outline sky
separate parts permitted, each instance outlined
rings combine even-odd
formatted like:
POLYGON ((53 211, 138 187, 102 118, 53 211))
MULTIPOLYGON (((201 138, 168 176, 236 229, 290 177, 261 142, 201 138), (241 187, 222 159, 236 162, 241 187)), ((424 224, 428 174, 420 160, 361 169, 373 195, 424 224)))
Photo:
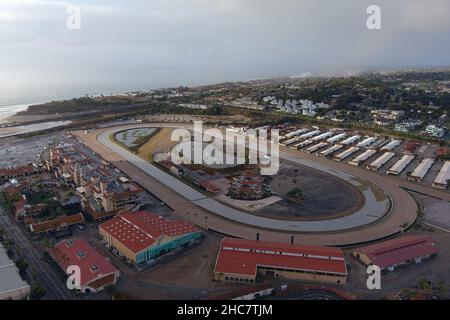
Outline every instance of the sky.
POLYGON ((75 0, 68 1, 47 0, 0 0, 0 104, 81 95, 85 93, 106 93, 138 89, 147 89, 179 85, 193 85, 281 76, 296 76, 308 71, 349 70, 363 70, 367 68, 425 66, 450 66, 450 1, 446 0, 204 0, 75 0), (381 30, 367 30, 367 6, 377 4, 381 10, 381 30), (67 29, 67 8, 71 5, 79 5, 81 16, 81 30, 67 29))

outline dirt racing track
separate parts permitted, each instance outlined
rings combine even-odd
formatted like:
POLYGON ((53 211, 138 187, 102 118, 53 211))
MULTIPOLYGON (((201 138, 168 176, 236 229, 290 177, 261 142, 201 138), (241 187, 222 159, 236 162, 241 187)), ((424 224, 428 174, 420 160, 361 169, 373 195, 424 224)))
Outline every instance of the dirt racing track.
MULTIPOLYGON (((290 221, 258 216, 228 206, 208 197, 169 174, 111 141, 110 136, 116 132, 126 129, 145 127, 186 127, 186 124, 141 124, 96 130, 87 134, 79 131, 73 133, 78 139, 130 177, 173 209, 201 227, 227 235, 243 238, 260 240, 338 246, 349 246, 378 240, 400 233, 412 225, 416 219, 418 207, 415 201, 405 190, 400 180, 387 177, 355 167, 285 148, 281 150, 280 156, 282 160, 311 168, 342 179, 361 190, 365 198, 364 206, 350 215, 334 219, 315 221, 290 221)), ((448 196, 447 193, 429 189, 436 196, 448 196)), ((415 187, 406 183, 408 187, 415 187)))

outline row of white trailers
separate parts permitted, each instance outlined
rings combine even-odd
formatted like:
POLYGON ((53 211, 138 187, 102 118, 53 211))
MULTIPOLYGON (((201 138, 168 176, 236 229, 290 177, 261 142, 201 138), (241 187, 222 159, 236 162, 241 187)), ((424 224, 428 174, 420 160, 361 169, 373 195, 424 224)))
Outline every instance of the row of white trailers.
MULTIPOLYGON (((311 140, 307 140, 295 146, 301 148, 313 144, 313 145, 305 149, 304 152, 309 153, 315 153, 320 156, 327 157, 341 150, 344 146, 340 144, 330 146, 325 142, 321 142, 316 144, 311 140), (321 151, 318 150, 325 148, 327 145, 329 147, 321 151)), ((421 182, 435 162, 435 159, 431 158, 426 158, 415 168, 408 178, 410 181, 421 182)), ((416 158, 412 155, 404 154, 396 163, 386 170, 386 173, 390 175, 399 176, 411 163, 416 158)), ((450 171, 450 161, 447 161, 443 166, 438 175, 433 183, 433 186, 446 189, 448 183, 450 171)), ((366 166, 367 170, 378 171, 388 162, 395 157, 396 153, 388 151, 366 166)), ((366 151, 353 159, 348 161, 349 165, 358 166, 376 154, 378 150, 368 149, 366 151)), ((355 147, 351 147, 333 156, 333 159, 337 161, 342 161, 354 154, 358 152, 361 148, 355 147)))
MULTIPOLYGON (((413 155, 409 155, 405 154, 393 165, 388 169, 386 171, 387 174, 392 175, 399 176, 406 168, 415 158, 413 155)), ((393 152, 386 152, 372 162, 366 165, 366 169, 373 171, 378 171, 397 154, 393 152)), ((364 153, 354 159, 349 161, 349 165, 358 166, 365 161, 377 153, 377 150, 369 149, 364 153)), ((416 181, 421 181, 431 167, 434 161, 429 165, 428 159, 423 160, 427 165, 427 169, 425 170, 420 169, 413 172, 412 175, 416 176, 419 180, 416 181)), ((421 167, 421 163, 416 169, 421 167)))
MULTIPOLYGON (((351 147, 337 153, 345 146, 341 144, 334 145, 319 152, 319 150, 329 145, 327 142, 321 142, 304 149, 304 152, 311 154, 311 153, 315 153, 320 156, 327 157, 334 153, 336 153, 332 158, 336 161, 342 161, 361 150, 357 147, 351 147)), ((400 175, 407 166, 414 160, 414 156, 410 155, 405 155, 389 169, 386 172, 391 175, 400 175)), ((395 153, 391 152, 387 152, 371 163, 367 165, 367 169, 377 171, 395 156, 395 153)), ((369 149, 357 157, 347 162, 351 165, 358 166, 377 153, 377 151, 373 149, 369 149)))
MULTIPOLYGON (((347 137, 347 133, 337 133, 330 131, 322 133, 320 130, 316 129, 310 131, 310 129, 300 129, 288 133, 284 136, 280 136, 281 146, 290 146, 294 149, 304 147, 313 143, 322 141, 331 144, 335 144, 339 142, 340 145, 347 146, 351 145, 359 141, 362 137, 357 134, 347 137)), ((368 148, 372 145, 376 145, 384 142, 375 137, 367 137, 355 145, 358 148, 368 148)), ((402 141, 394 139, 386 143, 381 149, 383 151, 391 151, 395 148, 400 145, 402 141)))
MULTIPOLYGON (((410 181, 421 182, 435 162, 435 159, 431 158, 426 158, 415 168, 408 178, 410 181)), ((399 176, 415 158, 414 156, 405 154, 392 166, 386 171, 387 174, 392 175, 399 176)), ((450 178, 450 161, 446 161, 434 181, 432 186, 439 188, 446 189, 450 178)), ((369 170, 377 171, 395 156, 395 152, 386 152, 365 167, 369 170)), ((348 161, 349 165, 358 166, 376 154, 378 152, 373 149, 369 149, 353 159, 348 161)), ((333 159, 337 161, 342 161, 349 157, 361 149, 357 147, 351 147, 333 156, 333 159)), ((334 145, 318 153, 318 155, 325 157, 343 148, 343 145, 334 145)), ((319 143, 305 150, 308 153, 312 153, 327 145, 326 143, 319 143)))
MULTIPOLYGON (((318 130, 314 130, 309 132, 303 133, 308 130, 302 129, 288 134, 283 138, 290 138, 280 144, 284 146, 289 146, 293 149, 303 149, 303 151, 310 154, 315 153, 323 157, 327 157, 343 148, 344 147, 353 144, 362 138, 360 135, 353 135, 342 141, 337 144, 331 145, 347 137, 346 133, 342 133, 335 135, 332 131, 322 133, 318 130), (328 146, 330 147, 320 152, 318 151, 324 148, 328 146), (326 141, 320 141, 326 139, 326 141)), ((337 161, 342 161, 349 157, 353 154, 357 152, 362 148, 366 148, 377 141, 377 138, 373 137, 368 137, 360 142, 355 147, 351 147, 334 156, 333 159, 337 161)), ((361 163, 377 152, 374 150, 368 149, 365 153, 357 158, 352 164, 356 162, 358 166, 361 163)), ((402 142, 399 140, 393 140, 384 146, 382 150, 390 150, 399 145, 402 142)))
MULTIPOLYGON (((421 182, 427 174, 435 162, 436 160, 432 158, 427 158, 422 160, 409 176, 408 179, 415 182, 421 182)), ((404 154, 399 160, 388 169, 385 172, 390 175, 398 176, 412 163, 415 158, 413 155, 404 154)), ((446 161, 433 182, 433 186, 439 188, 446 189, 450 180, 450 161, 446 161)), ((378 171, 397 154, 392 152, 386 152, 365 167, 369 170, 378 171)), ((353 159, 348 161, 349 165, 357 166, 366 161, 377 153, 377 151, 373 149, 369 149, 353 159)), ((356 147, 351 147, 334 156, 333 159, 337 161, 342 161, 361 149, 356 147)), ((342 148, 343 146, 335 145, 319 153, 319 155, 326 156, 342 148)))
MULTIPOLYGON (((421 182, 427 174, 435 162, 436 160, 432 158, 424 158, 408 177, 409 181, 421 182)), ((437 188, 446 189, 450 180, 450 161, 446 161, 441 168, 432 185, 437 188)), ((404 154, 393 166, 386 170, 386 174, 399 176, 415 158, 413 155, 404 154)), ((377 171, 395 156, 395 153, 391 152, 385 152, 385 153, 365 167, 369 170, 377 171)), ((358 166, 377 153, 377 150, 369 149, 357 157, 347 162, 351 165, 358 166)))
MULTIPOLYGON (((320 143, 315 144, 305 149, 304 150, 305 153, 310 153, 308 154, 315 153, 322 157, 327 157, 338 151, 339 151, 345 146, 341 144, 338 144, 330 146, 328 143, 324 142, 320 142, 320 143), (328 146, 329 147, 325 149, 324 148, 326 147, 328 146), (322 149, 324 149, 325 150, 319 151, 322 149)), ((342 161, 349 157, 360 150, 360 148, 355 147, 351 147, 337 154, 332 158, 337 161, 342 161)))
MULTIPOLYGON (((308 132, 301 135, 296 135, 292 137, 291 135, 286 135, 282 138, 280 138, 280 145, 285 146, 290 146, 296 143, 304 140, 310 142, 309 144, 320 141, 326 139, 326 143, 333 144, 347 137, 345 133, 338 134, 333 137, 334 133, 330 132, 322 133, 318 130, 314 131, 308 132), (331 138, 327 138, 331 136, 331 138)), ((352 144, 362 138, 358 135, 354 135, 339 143, 343 146, 352 144)), ((294 147, 302 144, 298 143, 300 144, 294 145, 294 147)))
POLYGON ((317 142, 325 139, 329 143, 334 143, 346 137, 345 133, 335 135, 335 133, 331 131, 326 132, 322 133, 320 130, 316 129, 312 130, 308 129, 300 129, 288 133, 284 136, 280 136, 280 144, 283 146, 288 146, 305 139, 309 140, 313 142, 317 142))
MULTIPOLYGON (((324 138, 323 134, 315 137, 318 138, 322 136, 320 139, 314 139, 314 138, 303 141, 292 146, 291 148, 295 149, 299 149, 306 148, 302 150, 308 154, 316 153, 320 156, 327 157, 345 147, 352 144, 361 139, 361 136, 357 135, 352 136, 344 140, 337 144, 330 145, 330 141, 336 141, 336 138, 341 139, 346 137, 345 133, 337 135, 330 139, 325 142, 324 141, 317 143, 318 140, 322 140, 324 138), (319 152, 319 150, 324 148, 328 146, 330 147, 319 152)), ((333 159, 338 161, 342 161, 349 157, 360 150, 362 148, 371 144, 377 140, 377 139, 373 137, 369 137, 355 146, 349 148, 334 156, 333 155, 333 159)), ((361 162, 367 160, 371 156, 377 152, 369 148, 363 155, 361 162)))
MULTIPOLYGON (((315 153, 320 156, 327 157, 337 152, 343 148, 356 142, 361 139, 361 135, 355 135, 347 138, 346 132, 335 135, 332 131, 323 133, 318 130, 309 131, 308 129, 300 129, 285 136, 286 140, 280 145, 288 146, 297 143, 291 147, 297 149, 305 148, 303 152, 310 153, 315 153), (339 144, 333 144, 343 139, 339 144), (318 142, 327 138, 327 141, 318 142)), ((374 161, 366 166, 367 170, 378 171, 396 155, 392 150, 401 144, 401 140, 394 140, 390 141, 379 150, 387 151, 374 161)), ((342 161, 359 151, 362 148, 367 148, 376 142, 378 138, 372 137, 368 137, 357 144, 333 156, 333 160, 342 161)), ((422 161, 409 176, 410 181, 421 182, 435 162, 435 159, 427 158, 422 161)), ((392 175, 399 176, 414 159, 414 156, 405 154, 391 167, 385 173, 392 175)), ((450 161, 446 161, 440 171, 433 183, 434 187, 446 189, 450 178, 450 161)), ((352 160, 348 161, 349 165, 357 166, 366 161, 378 152, 373 149, 368 149, 352 160)))

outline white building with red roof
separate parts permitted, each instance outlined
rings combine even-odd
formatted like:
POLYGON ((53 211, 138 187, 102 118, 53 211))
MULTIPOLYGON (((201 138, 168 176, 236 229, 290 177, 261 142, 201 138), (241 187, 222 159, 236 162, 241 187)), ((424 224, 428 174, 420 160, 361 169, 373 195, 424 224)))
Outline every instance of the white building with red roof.
POLYGON ((344 255, 341 249, 337 248, 306 245, 287 244, 250 240, 246 240, 230 238, 223 238, 217 258, 213 277, 217 280, 221 280, 245 283, 255 283, 258 274, 299 280, 314 281, 342 284, 346 284, 347 272, 344 255))
POLYGON ((181 247, 187 246, 203 237, 201 231, 193 225, 187 222, 182 221, 168 220, 146 211, 122 213, 99 226, 99 233, 109 244, 118 250, 121 255, 125 257, 134 264, 149 263, 154 262, 157 257, 181 247))
POLYGON ((91 293, 98 292, 110 285, 114 285, 119 277, 120 273, 110 262, 84 240, 82 239, 76 239, 74 240, 64 240, 60 242, 52 248, 48 249, 47 252, 65 273, 69 266, 78 266, 80 269, 80 291, 83 293, 91 293))

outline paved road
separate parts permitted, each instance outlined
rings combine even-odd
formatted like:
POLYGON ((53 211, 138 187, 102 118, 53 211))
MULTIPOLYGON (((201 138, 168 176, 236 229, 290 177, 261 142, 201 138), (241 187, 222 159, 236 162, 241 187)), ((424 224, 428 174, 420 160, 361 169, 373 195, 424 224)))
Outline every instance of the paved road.
MULTIPOLYGON (((120 154, 99 142, 101 134, 109 130, 97 130, 86 135, 79 131, 73 133, 88 146, 107 160, 111 162, 150 192, 187 218, 201 226, 215 230, 224 234, 250 239, 258 238, 262 240, 286 242, 320 244, 324 245, 345 246, 377 240, 400 232, 413 223, 416 217, 417 205, 413 198, 404 190, 399 187, 398 181, 393 180, 359 168, 344 168, 343 172, 349 172, 364 180, 373 182, 384 190, 391 196, 393 203, 391 214, 380 222, 366 227, 362 230, 353 230, 342 232, 310 233, 278 231, 239 222, 214 214, 207 208, 202 208, 178 192, 165 185, 150 175, 143 174, 142 170, 133 163, 126 160, 120 154)), ((305 159, 319 162, 326 166, 335 167, 343 164, 320 158, 305 159)), ((137 127, 152 127, 175 126, 164 124, 148 124, 146 125, 118 127, 115 130, 137 127)), ((285 148, 281 151, 301 158, 305 157, 304 153, 285 148)))
POLYGON ((41 249, 34 246, 24 233, 23 231, 11 217, 0 207, 0 225, 5 229, 7 233, 12 239, 21 249, 21 253, 28 263, 30 268, 32 268, 36 271, 39 283, 46 289, 47 293, 46 299, 57 300, 65 300, 73 298, 67 291, 68 290, 48 264, 44 261, 41 253, 41 249))

